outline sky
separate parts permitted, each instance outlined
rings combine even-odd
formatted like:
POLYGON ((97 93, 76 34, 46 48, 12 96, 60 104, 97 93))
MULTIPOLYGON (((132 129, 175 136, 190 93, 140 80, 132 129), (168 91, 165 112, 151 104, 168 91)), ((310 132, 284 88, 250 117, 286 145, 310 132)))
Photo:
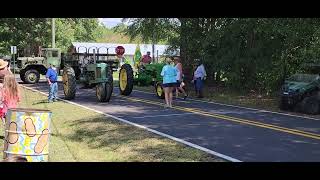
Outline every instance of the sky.
POLYGON ((121 23, 122 18, 98 18, 100 22, 102 22, 106 27, 110 28, 114 27, 120 23, 121 23))

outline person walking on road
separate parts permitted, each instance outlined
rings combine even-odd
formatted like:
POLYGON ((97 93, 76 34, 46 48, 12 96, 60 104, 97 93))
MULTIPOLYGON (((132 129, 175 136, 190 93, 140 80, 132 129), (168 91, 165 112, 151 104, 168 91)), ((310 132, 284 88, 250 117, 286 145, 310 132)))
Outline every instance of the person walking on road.
POLYGON ((179 57, 175 57, 173 58, 175 65, 176 70, 177 68, 177 74, 176 78, 177 82, 176 93, 176 98, 178 98, 179 91, 181 91, 184 95, 184 101, 187 97, 187 94, 183 88, 184 84, 182 77, 183 77, 183 72, 182 65, 180 61, 180 58, 179 57))
POLYGON ((50 66, 47 71, 46 75, 47 81, 49 85, 49 91, 48 102, 50 103, 54 101, 57 101, 58 86, 57 79, 58 81, 58 76, 55 66, 50 64, 50 66))
POLYGON ((162 77, 163 75, 163 83, 162 85, 164 90, 165 96, 166 107, 172 107, 173 90, 174 90, 176 86, 176 82, 177 70, 174 66, 171 65, 172 61, 170 58, 167 58, 166 61, 166 65, 162 68, 161 75, 162 77))
POLYGON ((194 71, 193 83, 195 84, 196 96, 199 98, 203 98, 203 92, 204 80, 205 80, 207 75, 203 64, 200 59, 195 59, 196 67, 197 65, 195 72, 194 71))

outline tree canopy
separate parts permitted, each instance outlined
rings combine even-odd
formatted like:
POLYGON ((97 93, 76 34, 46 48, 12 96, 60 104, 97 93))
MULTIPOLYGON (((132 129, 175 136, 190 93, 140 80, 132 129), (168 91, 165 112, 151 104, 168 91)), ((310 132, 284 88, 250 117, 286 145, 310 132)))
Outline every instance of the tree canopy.
MULTIPOLYGON (((194 58, 199 58, 203 59, 209 75, 209 82, 221 83, 223 81, 229 88, 241 89, 249 91, 253 89, 257 90, 270 92, 278 90, 284 79, 299 70, 300 65, 306 62, 315 61, 319 58, 319 32, 320 22, 318 18, 131 18, 123 20, 132 23, 123 31, 132 37, 141 36, 144 41, 149 41, 158 42, 165 39, 171 46, 180 48, 183 64, 187 67, 191 67, 194 58)), ((192 68, 185 68, 190 72, 192 68)))
MULTIPOLYGON (((9 53, 10 46, 14 45, 18 46, 19 50, 25 49, 29 50, 31 53, 37 51, 39 46, 46 47, 51 47, 51 18, 0 18, 0 53, 9 53)), ((100 25, 97 18, 56 18, 56 47, 62 48, 62 51, 66 51, 69 46, 70 46, 72 41, 76 41, 95 42, 97 38, 101 38, 104 27, 100 25)))

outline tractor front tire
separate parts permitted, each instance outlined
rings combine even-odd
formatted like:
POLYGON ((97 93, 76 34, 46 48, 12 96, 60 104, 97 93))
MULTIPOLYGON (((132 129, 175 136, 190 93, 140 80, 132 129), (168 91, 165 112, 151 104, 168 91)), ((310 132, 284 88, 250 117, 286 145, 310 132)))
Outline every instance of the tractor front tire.
POLYGON ((128 64, 123 64, 121 67, 119 74, 119 84, 120 94, 123 95, 127 96, 130 95, 133 89, 134 80, 133 71, 130 65, 128 64))
POLYGON ((40 74, 37 70, 33 69, 31 69, 26 71, 25 70, 24 77, 24 82, 30 84, 34 84, 39 82, 40 78, 40 74))
POLYGON ((158 98, 163 99, 165 98, 164 90, 161 83, 159 82, 158 81, 155 85, 155 89, 156 95, 158 98))
POLYGON ((304 114, 305 113, 314 115, 319 113, 319 102, 317 98, 313 96, 309 97, 306 97, 302 102, 302 106, 304 114))
POLYGON ((65 67, 63 70, 63 74, 62 78, 63 84, 64 96, 65 94, 65 99, 70 100, 71 100, 75 98, 76 90, 76 78, 75 73, 72 67, 65 67))
POLYGON ((106 82, 108 83, 100 83, 96 85, 96 96, 99 102, 109 102, 112 94, 112 86, 110 82, 106 82))

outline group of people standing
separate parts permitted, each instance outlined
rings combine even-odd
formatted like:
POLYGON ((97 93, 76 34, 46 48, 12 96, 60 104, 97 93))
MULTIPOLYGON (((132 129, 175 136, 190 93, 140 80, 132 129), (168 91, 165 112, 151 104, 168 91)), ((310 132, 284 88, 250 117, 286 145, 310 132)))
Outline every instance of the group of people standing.
MULTIPOLYGON (((9 62, 2 59, 0 59, 0 118, 2 121, 4 125, 5 123, 5 119, 8 109, 15 108, 16 108, 20 100, 19 86, 14 75, 10 70, 10 66, 9 62)), ((49 95, 48 100, 49 102, 56 101, 58 88, 57 79, 58 75, 54 66, 49 66, 48 70, 46 75, 49 86, 49 95)))
MULTIPOLYGON (((162 69, 161 76, 163 77, 163 81, 162 85, 164 90, 166 106, 164 107, 172 107, 173 92, 175 89, 176 93, 176 97, 178 97, 179 91, 183 93, 184 95, 184 101, 188 96, 188 95, 184 89, 185 84, 183 81, 183 76, 184 78, 183 72, 182 65, 179 57, 173 57, 169 58, 166 58, 165 62, 166 64, 162 69), (174 67, 172 64, 173 62, 175 65, 174 67)), ((203 81, 205 80, 207 75, 204 66, 199 59, 195 60, 197 66, 194 73, 192 83, 194 83, 197 97, 202 98, 203 81)))

